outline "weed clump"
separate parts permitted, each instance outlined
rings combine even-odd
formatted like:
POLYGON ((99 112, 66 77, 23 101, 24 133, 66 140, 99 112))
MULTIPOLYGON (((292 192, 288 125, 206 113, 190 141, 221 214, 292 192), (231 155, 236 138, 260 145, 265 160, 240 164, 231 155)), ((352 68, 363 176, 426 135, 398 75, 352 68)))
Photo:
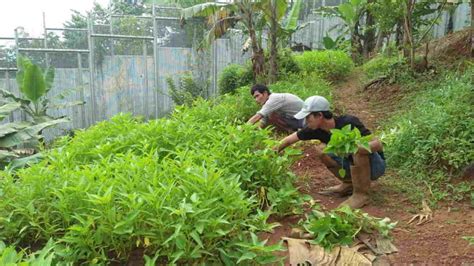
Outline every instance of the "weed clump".
POLYGON ((304 52, 303 54, 295 56, 295 60, 303 72, 308 73, 316 73, 325 79, 332 81, 342 80, 351 72, 354 67, 354 64, 351 58, 346 53, 342 51, 332 50, 326 50, 324 51, 316 51, 304 52))

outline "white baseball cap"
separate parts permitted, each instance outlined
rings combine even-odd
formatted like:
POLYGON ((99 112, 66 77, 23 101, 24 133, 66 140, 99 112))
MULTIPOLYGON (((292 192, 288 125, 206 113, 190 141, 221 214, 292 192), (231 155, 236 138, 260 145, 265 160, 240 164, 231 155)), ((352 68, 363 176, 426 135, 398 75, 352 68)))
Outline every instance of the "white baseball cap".
POLYGON ((330 109, 329 110, 330 105, 327 99, 321 96, 312 96, 308 98, 307 98, 304 103, 302 109, 295 115, 293 116, 297 119, 302 119, 309 115, 310 113, 314 112, 329 111, 330 109))

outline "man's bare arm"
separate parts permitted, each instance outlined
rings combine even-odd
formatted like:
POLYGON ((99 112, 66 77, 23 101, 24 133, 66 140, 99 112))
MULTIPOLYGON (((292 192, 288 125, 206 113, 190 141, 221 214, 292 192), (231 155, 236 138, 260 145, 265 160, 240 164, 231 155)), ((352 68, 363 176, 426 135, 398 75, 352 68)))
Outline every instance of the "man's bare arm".
MULTIPOLYGON (((383 146, 382 142, 379 139, 375 138, 369 142, 369 146, 372 153, 374 152, 378 152, 383 151, 383 146)), ((359 148, 358 152, 362 154, 369 154, 369 151, 368 151, 363 148, 359 147, 359 148)))
POLYGON ((257 113, 248 120, 247 123, 252 124, 254 124, 261 120, 264 117, 261 114, 257 113))
POLYGON ((282 140, 280 146, 279 144, 278 149, 277 151, 279 152, 286 148, 287 147, 299 141, 300 140, 297 135, 297 132, 295 132, 290 135, 286 137, 282 140))

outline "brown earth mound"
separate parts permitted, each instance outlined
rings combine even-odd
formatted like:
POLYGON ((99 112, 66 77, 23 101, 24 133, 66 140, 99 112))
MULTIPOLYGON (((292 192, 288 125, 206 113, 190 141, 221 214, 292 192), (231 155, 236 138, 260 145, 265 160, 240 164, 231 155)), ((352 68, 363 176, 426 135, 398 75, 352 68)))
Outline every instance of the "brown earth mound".
POLYGON ((429 57, 433 59, 448 60, 467 58, 470 57, 471 50, 470 29, 455 32, 447 35, 439 39, 430 42, 429 47, 429 57))

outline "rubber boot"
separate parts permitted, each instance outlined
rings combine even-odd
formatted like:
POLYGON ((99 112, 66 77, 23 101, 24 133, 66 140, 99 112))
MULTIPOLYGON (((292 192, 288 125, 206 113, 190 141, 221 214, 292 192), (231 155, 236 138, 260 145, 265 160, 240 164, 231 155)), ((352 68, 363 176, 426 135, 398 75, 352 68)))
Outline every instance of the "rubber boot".
POLYGON ((354 155, 354 164, 351 168, 351 173, 353 189, 353 193, 351 197, 345 201, 340 204, 340 206, 344 205, 348 205, 352 208, 360 208, 369 203, 369 193, 371 181, 370 178, 370 163, 368 155, 354 155))
POLYGON ((339 167, 328 167, 327 169, 333 173, 334 175, 341 183, 337 185, 324 189, 318 192, 319 194, 324 195, 334 195, 340 197, 344 197, 352 194, 353 187, 352 184, 351 180, 341 178, 339 174, 339 167))

